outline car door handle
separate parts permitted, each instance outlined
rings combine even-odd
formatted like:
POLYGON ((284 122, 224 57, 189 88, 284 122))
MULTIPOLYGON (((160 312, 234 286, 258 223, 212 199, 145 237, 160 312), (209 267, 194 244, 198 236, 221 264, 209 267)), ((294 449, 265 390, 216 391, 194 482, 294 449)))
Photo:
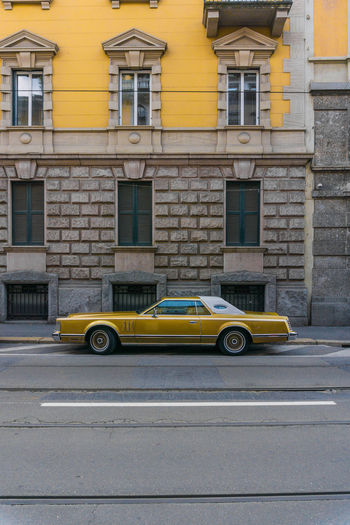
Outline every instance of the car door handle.
POLYGON ((188 324, 194 324, 198 322, 196 320, 192 320, 188 322, 190 323, 188 324))

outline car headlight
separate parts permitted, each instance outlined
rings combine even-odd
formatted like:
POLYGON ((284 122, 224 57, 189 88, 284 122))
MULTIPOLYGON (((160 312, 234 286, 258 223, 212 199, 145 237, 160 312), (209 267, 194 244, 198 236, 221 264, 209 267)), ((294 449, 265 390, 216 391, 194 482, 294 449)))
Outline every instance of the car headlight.
POLYGON ((60 321, 56 320, 56 325, 55 330, 60 332, 61 330, 61 325, 60 321))

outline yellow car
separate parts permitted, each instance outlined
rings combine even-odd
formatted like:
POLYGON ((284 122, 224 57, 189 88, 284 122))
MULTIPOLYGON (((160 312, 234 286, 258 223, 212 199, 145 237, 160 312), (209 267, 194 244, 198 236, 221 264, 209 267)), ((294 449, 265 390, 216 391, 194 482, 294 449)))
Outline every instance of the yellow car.
POLYGON ((196 297, 164 298, 141 312, 76 313, 64 318, 57 318, 58 330, 52 334, 54 339, 66 343, 88 343, 90 350, 96 354, 111 354, 121 345, 161 345, 165 346, 182 344, 217 345, 222 353, 228 355, 242 355, 249 344, 256 343, 284 342, 296 336, 296 332, 292 331, 288 318, 274 313, 258 313, 241 311, 220 297, 206 296, 196 297))

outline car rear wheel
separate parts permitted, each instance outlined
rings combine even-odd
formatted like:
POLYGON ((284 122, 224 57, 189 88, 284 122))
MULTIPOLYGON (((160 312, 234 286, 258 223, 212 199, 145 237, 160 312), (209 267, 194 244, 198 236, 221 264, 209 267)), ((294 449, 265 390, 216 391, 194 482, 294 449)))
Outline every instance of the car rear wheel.
POLYGON ((238 329, 232 329, 224 332, 220 337, 218 342, 218 346, 221 352, 226 355, 241 355, 247 351, 247 347, 249 342, 247 334, 242 331, 238 329))
POLYGON ((89 336, 89 347, 92 352, 96 354, 103 355, 110 354, 114 352, 117 346, 117 338, 114 332, 110 328, 106 327, 98 327, 91 332, 89 336))

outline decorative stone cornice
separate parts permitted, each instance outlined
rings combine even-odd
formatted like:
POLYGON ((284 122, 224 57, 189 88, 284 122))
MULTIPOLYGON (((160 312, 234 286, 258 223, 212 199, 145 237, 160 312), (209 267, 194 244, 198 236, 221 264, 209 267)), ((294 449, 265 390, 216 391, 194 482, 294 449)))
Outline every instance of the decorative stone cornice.
MULTIPOLYGON (((58 51, 58 47, 57 44, 31 32, 27 30, 22 30, 1 40, 0 41, 0 58, 17 57, 18 61, 18 54, 23 53, 33 55, 33 59, 44 54, 51 57, 55 55, 58 51)), ((19 64, 20 67, 35 67, 35 60, 33 64, 29 62, 27 66, 19 64)))
POLYGON ((104 50, 109 57, 123 60, 125 64, 120 64, 130 67, 143 67, 149 61, 153 62, 161 57, 165 51, 167 46, 166 42, 135 28, 133 28, 110 39, 102 43, 102 46, 104 50))
POLYGON ((241 29, 223 37, 213 42, 212 47, 217 56, 221 58, 228 58, 230 62, 234 61, 234 65, 238 67, 244 66, 242 67, 252 66, 257 60, 259 65, 262 60, 268 60, 278 45, 276 41, 246 27, 241 29))

